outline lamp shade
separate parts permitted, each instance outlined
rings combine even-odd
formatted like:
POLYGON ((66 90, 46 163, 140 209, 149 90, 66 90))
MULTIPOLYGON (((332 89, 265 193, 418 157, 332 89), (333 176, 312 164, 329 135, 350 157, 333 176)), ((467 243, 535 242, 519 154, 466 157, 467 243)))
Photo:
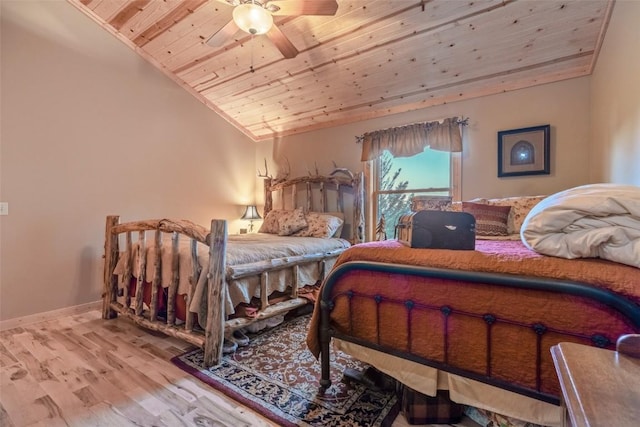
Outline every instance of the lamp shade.
POLYGON ((234 21, 239 28, 248 33, 256 35, 264 34, 270 30, 273 24, 273 17, 269 12, 260 5, 252 3, 245 3, 235 7, 232 14, 234 21))
POLYGON ((248 205, 244 214, 241 218, 241 219, 248 220, 254 220, 263 218, 259 215, 259 214, 255 205, 248 205))

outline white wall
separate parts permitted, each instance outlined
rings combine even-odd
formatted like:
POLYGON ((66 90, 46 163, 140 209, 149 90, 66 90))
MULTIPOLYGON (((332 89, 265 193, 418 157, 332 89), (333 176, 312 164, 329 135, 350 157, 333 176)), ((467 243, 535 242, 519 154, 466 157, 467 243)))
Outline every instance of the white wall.
POLYGON ((231 219, 230 230, 246 225, 239 218, 243 212, 242 206, 255 198, 255 144, 111 35, 64 1, 13 1, 1 0, 1 92, 0 200, 9 203, 9 216, 0 216, 0 321, 100 300, 105 216, 118 213, 125 220, 171 217, 185 218, 207 225, 213 217, 231 219))
POLYGON ((592 132, 591 155, 591 181, 596 182, 610 182, 640 186, 640 0, 617 0, 613 13, 595 69, 591 79, 592 106, 591 113, 592 132))
POLYGON ((355 143, 355 136, 374 130, 454 116, 469 117, 469 125, 463 130, 463 198, 548 194, 588 182, 589 144, 589 77, 584 77, 500 94, 433 107, 425 109, 303 134, 284 138, 258 147, 256 158, 259 164, 265 156, 274 166, 287 158, 292 168, 292 176, 314 171, 316 163, 320 173, 328 173, 333 167, 332 161, 336 161, 339 166, 359 171, 363 169, 360 160, 360 146, 355 143), (540 125, 551 124, 551 175, 544 175, 497 178, 497 131, 540 125))

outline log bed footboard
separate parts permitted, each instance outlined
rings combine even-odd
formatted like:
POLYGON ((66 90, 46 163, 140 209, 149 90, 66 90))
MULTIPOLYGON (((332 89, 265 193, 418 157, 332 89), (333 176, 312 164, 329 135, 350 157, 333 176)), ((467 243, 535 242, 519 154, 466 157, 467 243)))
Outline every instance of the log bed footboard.
POLYGON ((103 319, 110 319, 120 315, 145 328, 167 334, 203 348, 206 366, 219 365, 225 335, 256 322, 276 316, 307 304, 310 300, 298 296, 297 270, 301 265, 317 263, 321 281, 327 270, 325 264, 328 260, 336 258, 343 250, 330 251, 323 254, 314 254, 290 257, 286 260, 276 260, 259 264, 250 268, 241 266, 233 267, 226 266, 227 225, 225 220, 211 220, 211 233, 203 227, 188 222, 163 219, 130 222, 119 224, 119 216, 108 216, 106 222, 103 309, 103 319), (260 308, 256 316, 227 319, 225 309, 227 282, 250 276, 259 277, 261 295, 260 308), (202 243, 208 247, 208 270, 206 274, 206 325, 198 325, 197 314, 184 308, 189 307, 202 274, 198 252, 203 250, 202 243), (267 281, 269 273, 285 269, 293 269, 293 278, 289 299, 274 303, 269 302, 267 291, 267 281), (188 291, 184 294, 185 303, 182 309, 176 310, 181 296, 178 292, 179 270, 179 243, 185 240, 189 245, 191 270, 188 275, 188 291), (171 235, 170 245, 163 246, 171 251, 170 283, 162 297, 166 312, 160 310, 162 267, 161 249, 165 232, 171 235), (114 272, 121 256, 124 263, 123 277, 119 278, 114 272), (155 249, 150 256, 134 256, 136 250, 143 254, 150 245, 155 249), (145 277, 148 262, 153 263, 153 277, 145 277), (138 278, 133 276, 133 262, 137 262, 138 278), (144 286, 136 286, 140 283, 148 283, 147 290, 150 294, 145 296, 144 286), (152 237, 148 243, 147 234, 151 233, 152 237), (177 316, 178 310, 183 316, 177 316), (129 285, 133 279, 134 286, 129 285), (122 240, 124 247, 120 247, 122 240))
POLYGON ((546 402, 558 405, 560 392, 550 353, 550 347, 561 341, 570 341, 614 349, 619 335, 640 332, 640 305, 614 292, 577 282, 502 274, 485 273, 374 262, 351 261, 339 265, 325 279, 320 296, 318 335, 321 355, 321 387, 330 387, 330 341, 333 337, 517 393, 546 402), (453 286, 462 286, 475 298, 517 291, 538 304, 531 307, 500 307, 498 301, 488 310, 471 308, 474 304, 463 304, 457 297, 447 300, 446 291, 453 286), (587 310, 586 317, 602 317, 601 328, 592 325, 576 328, 564 326, 562 308, 579 303, 579 310, 587 310), (423 286, 420 292, 434 292, 433 300, 401 297, 412 286, 423 286), (518 359, 511 371, 502 367, 506 357, 518 359), (548 307, 545 298, 560 300, 548 307), (372 289, 359 285, 365 282, 372 289), (463 357, 464 352, 474 353, 463 357))
POLYGON ((169 220, 158 220, 138 221, 119 224, 119 216, 108 216, 106 221, 105 244, 105 267, 103 303, 103 319, 111 319, 121 314, 140 326, 178 338, 200 347, 204 350, 205 363, 212 365, 219 363, 222 356, 222 348, 224 340, 224 272, 227 231, 226 220, 212 220, 210 233, 202 227, 169 220), (178 289, 178 247, 180 236, 189 240, 193 270, 189 275, 189 290, 185 297, 187 306, 193 297, 196 284, 201 272, 198 266, 198 242, 209 247, 209 263, 207 275, 208 287, 207 302, 207 323, 204 333, 196 330, 194 318, 196 314, 187 312, 184 323, 177 322, 175 309, 178 289), (147 256, 138 257, 140 275, 137 279, 137 283, 152 282, 149 310, 144 309, 143 286, 136 286, 133 303, 129 285, 122 287, 124 302, 118 302, 119 290, 118 277, 114 272, 120 256, 120 235, 124 233, 125 247, 125 284, 132 277, 133 243, 135 236, 140 252, 144 252, 147 245, 146 232, 154 232, 153 244, 155 248, 154 265, 154 277, 145 279, 147 256), (171 282, 168 288, 165 319, 159 318, 159 284, 161 280, 161 247, 163 233, 171 233, 171 282))

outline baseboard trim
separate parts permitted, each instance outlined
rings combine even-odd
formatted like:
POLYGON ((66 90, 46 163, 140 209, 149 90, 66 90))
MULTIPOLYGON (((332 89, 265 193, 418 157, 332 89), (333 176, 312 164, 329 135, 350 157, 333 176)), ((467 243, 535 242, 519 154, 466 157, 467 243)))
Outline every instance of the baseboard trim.
POLYGON ((96 309, 102 309, 102 300, 79 305, 51 311, 0 321, 0 331, 2 331, 28 325, 39 322, 50 320, 64 316, 84 313, 96 309))

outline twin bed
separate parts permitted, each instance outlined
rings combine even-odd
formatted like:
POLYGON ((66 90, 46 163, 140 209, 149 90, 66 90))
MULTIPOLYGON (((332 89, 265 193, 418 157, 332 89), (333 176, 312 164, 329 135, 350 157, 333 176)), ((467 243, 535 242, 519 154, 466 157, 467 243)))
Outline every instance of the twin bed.
MULTIPOLYGON (((296 254, 283 253, 263 259, 239 260, 234 246, 256 246, 262 238, 272 246, 274 235, 227 236, 225 221, 213 220, 210 231, 185 221, 158 220, 118 224, 117 217, 107 218, 106 240, 104 318, 124 315, 143 326, 182 338, 204 348, 206 364, 218 364, 225 334, 309 302, 301 296, 308 285, 323 281, 306 342, 322 364, 322 388, 331 385, 331 339, 337 349, 342 350, 388 374, 415 390, 434 397, 439 389, 448 389, 452 400, 543 425, 561 425, 560 391, 549 348, 563 340, 612 349, 621 335, 640 332, 640 199, 637 186, 631 189, 636 200, 612 204, 627 212, 622 221, 627 241, 616 230, 609 239, 601 238, 605 226, 598 223, 592 233, 594 218, 560 225, 560 234, 579 230, 578 248, 590 241, 613 241, 616 247, 627 245, 622 262, 606 259, 612 251, 592 254, 601 258, 570 259, 540 254, 519 240, 477 240, 475 251, 412 249, 394 240, 363 243, 362 177, 341 178, 333 176, 300 178, 275 184, 267 180, 264 229, 273 224, 267 212, 272 211, 272 192, 280 192, 283 212, 286 193, 291 201, 298 200, 297 186, 306 187, 306 211, 344 211, 343 192, 354 197, 353 215, 346 215, 342 234, 348 229, 348 240, 335 237, 320 239, 339 245, 296 254), (249 315, 236 315, 239 307, 256 298, 261 302, 249 315), (325 201, 330 188, 338 197, 334 208, 325 201), (170 232, 169 247, 163 252, 162 234, 170 232), (269 297, 285 295, 285 299, 277 302, 269 297), (154 237, 146 244, 146 232, 154 237), (321 191, 313 197, 313 186, 321 191), (313 204, 320 197, 320 209, 313 204)), ((595 218, 619 230, 620 215, 604 213, 595 218)), ((557 219, 575 214, 576 207, 559 212, 557 219)), ((570 250, 570 243, 554 245, 570 250)), ((298 241, 315 238, 297 236, 298 241)))
POLYGON ((119 216, 109 216, 106 221, 103 317, 107 319, 120 315, 129 318, 140 326, 180 338, 203 348, 207 365, 216 365, 221 360, 225 336, 230 337, 234 331, 283 314, 313 300, 313 287, 320 284, 330 270, 338 255, 352 244, 363 241, 362 178, 348 173, 326 176, 309 176, 276 182, 269 178, 265 179, 265 208, 262 232, 228 236, 225 220, 212 220, 210 230, 186 220, 161 219, 119 223, 119 216), (273 209, 274 198, 279 199, 280 209, 273 209))

